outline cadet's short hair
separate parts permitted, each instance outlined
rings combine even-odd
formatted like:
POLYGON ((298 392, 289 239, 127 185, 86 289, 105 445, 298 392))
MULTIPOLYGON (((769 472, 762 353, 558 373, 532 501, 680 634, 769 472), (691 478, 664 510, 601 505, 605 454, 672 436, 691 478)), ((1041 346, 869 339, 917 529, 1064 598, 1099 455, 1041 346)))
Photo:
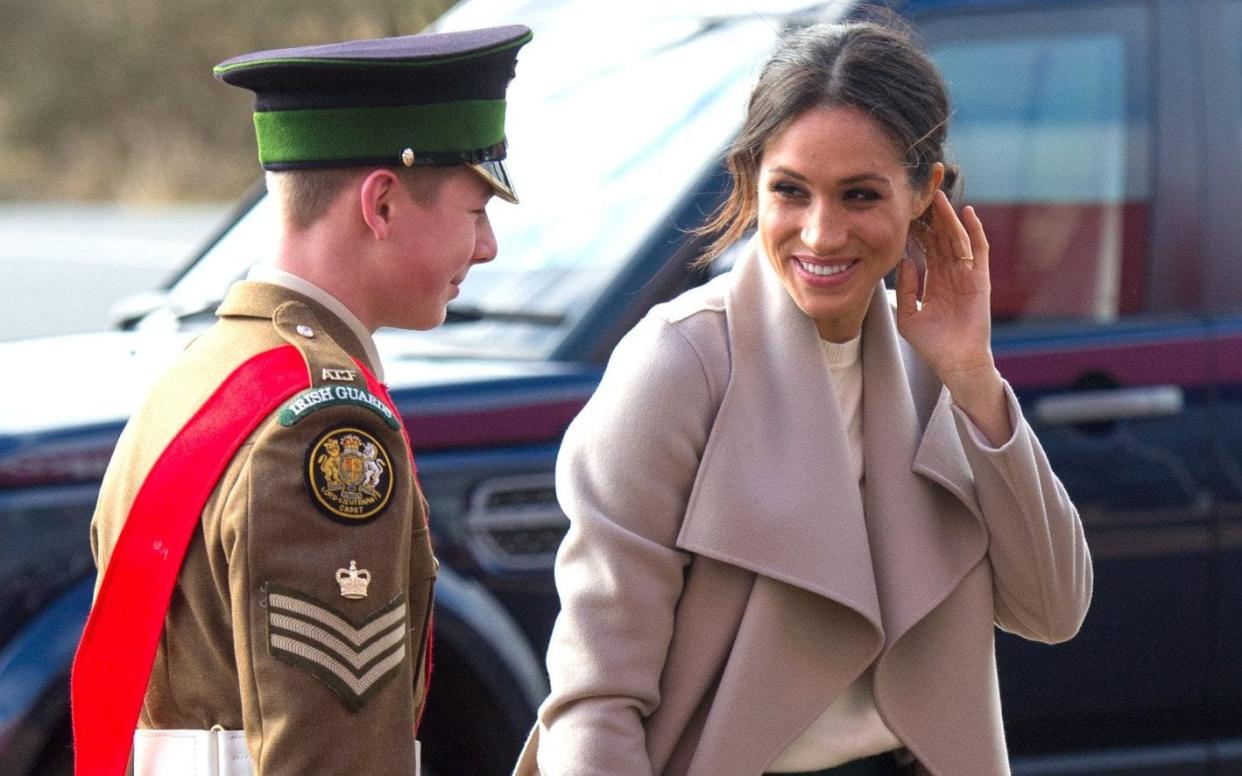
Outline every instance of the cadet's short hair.
MULTIPOLYGON (((284 223, 299 231, 307 229, 326 214, 329 208, 351 183, 360 182, 371 170, 355 168, 329 168, 274 171, 267 171, 266 176, 267 191, 278 198, 284 223)), ((453 168, 422 167, 413 169, 390 168, 402 181, 415 201, 426 204, 434 201, 447 171, 453 168)))

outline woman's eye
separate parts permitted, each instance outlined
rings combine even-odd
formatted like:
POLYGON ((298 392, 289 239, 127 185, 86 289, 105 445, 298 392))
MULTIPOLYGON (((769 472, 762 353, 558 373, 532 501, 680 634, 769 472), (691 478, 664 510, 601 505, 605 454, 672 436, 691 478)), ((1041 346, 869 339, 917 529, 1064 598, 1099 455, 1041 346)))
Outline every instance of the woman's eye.
POLYGON ((862 188, 854 188, 848 190, 844 193, 844 197, 847 201, 864 202, 874 201, 880 199, 880 193, 872 189, 862 188))
POLYGON ((771 185, 771 190, 779 196, 790 198, 803 196, 803 192, 801 188, 789 182, 777 182, 771 185))

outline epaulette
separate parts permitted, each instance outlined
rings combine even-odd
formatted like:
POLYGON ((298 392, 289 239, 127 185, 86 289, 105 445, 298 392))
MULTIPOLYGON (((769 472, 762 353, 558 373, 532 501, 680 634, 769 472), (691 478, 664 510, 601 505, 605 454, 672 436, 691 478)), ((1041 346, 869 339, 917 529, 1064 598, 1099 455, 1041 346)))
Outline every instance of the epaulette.
POLYGON ((308 306, 298 301, 287 301, 276 308, 272 315, 273 324, 282 338, 299 350, 307 364, 311 387, 315 388, 330 382, 344 383, 365 382, 354 360, 329 334, 308 306))
POLYGON ((273 325, 284 340, 298 349, 306 363, 310 380, 310 387, 296 395, 282 407, 279 418, 282 425, 290 427, 317 410, 332 406, 353 405, 372 411, 394 430, 400 427, 399 421, 386 402, 369 391, 366 377, 349 353, 332 338, 307 305, 297 301, 287 301, 276 308, 272 316, 273 325))

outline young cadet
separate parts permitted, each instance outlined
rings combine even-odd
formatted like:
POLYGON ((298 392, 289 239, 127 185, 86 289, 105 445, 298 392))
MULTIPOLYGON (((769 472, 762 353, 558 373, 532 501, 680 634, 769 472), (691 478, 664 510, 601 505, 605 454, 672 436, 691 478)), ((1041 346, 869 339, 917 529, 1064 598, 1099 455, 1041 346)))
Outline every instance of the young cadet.
POLYGON ((505 93, 519 50, 532 36, 524 26, 402 37, 254 53, 218 65, 216 77, 256 93, 255 121, 260 160, 282 211, 282 234, 273 265, 258 267, 228 292, 214 326, 190 345, 125 428, 105 477, 90 534, 100 572, 95 601, 75 662, 72 691, 77 774, 123 774, 132 751, 137 774, 414 774, 418 763, 415 729, 427 690, 434 560, 408 439, 386 389, 372 334, 381 325, 425 330, 437 326, 472 265, 493 259, 497 246, 484 208, 492 195, 517 202, 503 165, 505 93))

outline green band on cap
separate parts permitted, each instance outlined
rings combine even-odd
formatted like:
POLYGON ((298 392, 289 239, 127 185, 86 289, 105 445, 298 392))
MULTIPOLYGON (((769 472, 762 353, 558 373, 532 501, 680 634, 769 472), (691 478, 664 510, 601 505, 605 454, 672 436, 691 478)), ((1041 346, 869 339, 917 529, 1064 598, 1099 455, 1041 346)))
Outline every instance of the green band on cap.
POLYGON ((254 115, 260 162, 265 166, 271 164, 383 159, 390 156, 397 163, 403 150, 410 147, 415 153, 458 152, 487 148, 504 140, 505 100, 463 100, 446 103, 419 105, 296 110, 259 112, 254 115))

